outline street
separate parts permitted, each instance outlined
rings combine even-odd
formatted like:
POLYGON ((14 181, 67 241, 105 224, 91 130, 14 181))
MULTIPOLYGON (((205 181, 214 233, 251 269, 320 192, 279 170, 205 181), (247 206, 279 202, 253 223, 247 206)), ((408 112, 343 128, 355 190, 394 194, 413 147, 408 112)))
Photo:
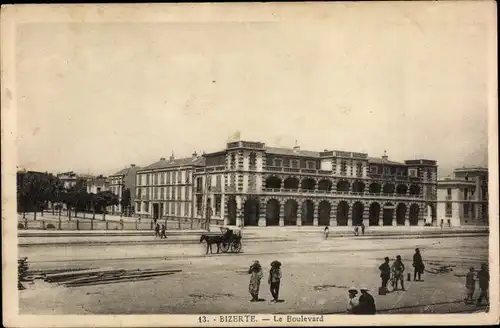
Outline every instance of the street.
MULTIPOLYGON (((205 244, 147 244, 87 246, 83 245, 66 246, 62 245, 19 247, 19 256, 27 256, 31 270, 43 270, 59 268, 124 268, 181 269, 182 272, 149 280, 70 288, 35 280, 34 284, 26 283, 27 289, 20 292, 20 313, 25 314, 138 314, 251 313, 344 313, 347 301, 347 287, 366 285, 375 298, 378 313, 430 313, 471 312, 484 309, 462 303, 465 291, 465 274, 471 265, 478 269, 488 259, 488 240, 486 236, 380 239, 335 238, 324 241, 319 237, 300 240, 273 240, 264 238, 260 240, 243 240, 243 252, 239 254, 205 254, 205 244), (401 254, 407 272, 412 272, 412 256, 416 247, 420 247, 426 268, 422 282, 405 281, 406 292, 399 291, 383 296, 377 295, 380 282, 378 267, 386 255, 392 259, 401 254), (266 301, 251 303, 248 288, 249 276, 246 271, 253 260, 259 260, 264 270, 260 296, 266 301), (272 303, 267 282, 269 263, 275 259, 283 263, 283 276, 280 293, 281 303, 272 303)), ((476 287, 476 297, 480 291, 476 287)))

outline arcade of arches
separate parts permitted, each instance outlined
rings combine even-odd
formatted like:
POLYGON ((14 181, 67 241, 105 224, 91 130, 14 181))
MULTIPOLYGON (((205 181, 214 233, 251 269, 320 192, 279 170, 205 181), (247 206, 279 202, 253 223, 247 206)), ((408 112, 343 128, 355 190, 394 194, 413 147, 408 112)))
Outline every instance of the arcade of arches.
MULTIPOLYGON (((310 226, 315 225, 324 226, 328 225, 341 226, 351 226, 364 224, 371 226, 403 226, 407 225, 414 226, 418 225, 422 215, 420 207, 417 203, 384 203, 374 202, 364 203, 360 201, 355 202, 322 200, 315 203, 312 199, 299 200, 295 199, 278 200, 274 198, 262 200, 256 197, 243 200, 240 221, 244 226, 293 226, 297 225, 310 226)), ((234 197, 230 197, 227 202, 227 225, 237 225, 238 210, 236 201, 234 197)))
POLYGON ((317 180, 308 177, 301 179, 293 176, 289 176, 283 179, 277 176, 270 176, 265 181, 265 188, 272 189, 279 189, 311 191, 317 190, 322 191, 345 193, 347 192, 360 193, 381 194, 410 195, 419 195, 421 192, 421 186, 414 184, 409 185, 403 184, 394 184, 389 182, 383 184, 376 182, 365 184, 364 182, 357 180, 352 183, 346 180, 340 180, 335 184, 332 181, 325 178, 317 180), (334 184, 336 189, 333 188, 334 184))

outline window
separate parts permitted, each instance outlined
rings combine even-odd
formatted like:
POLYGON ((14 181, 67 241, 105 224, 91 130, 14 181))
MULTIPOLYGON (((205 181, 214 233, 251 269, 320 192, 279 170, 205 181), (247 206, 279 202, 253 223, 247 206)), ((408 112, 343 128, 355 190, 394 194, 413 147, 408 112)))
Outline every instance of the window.
POLYGON ((180 185, 182 182, 182 176, 184 172, 183 171, 179 171, 178 174, 178 179, 177 181, 180 185))
POLYGON ((410 177, 418 177, 418 169, 414 168, 410 168, 408 171, 410 177))
POLYGON ((196 184, 197 192, 202 192, 202 177, 198 177, 196 180, 196 184))
POLYGON ((139 188, 137 190, 137 196, 139 197, 136 197, 140 199, 142 195, 142 190, 143 189, 139 188))
POLYGON ((347 162, 346 160, 342 160, 341 162, 340 173, 342 175, 346 175, 347 173, 347 162))
POLYGON ((146 177, 146 184, 149 185, 151 184, 151 179, 150 174, 147 174, 146 177))
POLYGON ((157 200, 158 198, 158 187, 154 187, 154 199, 157 200))
POLYGON ((162 186, 165 182, 164 180, 165 176, 164 178, 164 173, 160 173, 160 183, 162 186))
POLYGON ((215 215, 217 216, 221 216, 221 195, 216 195, 215 198, 215 215))
POLYGON ((308 164, 308 169, 315 169, 316 167, 315 162, 313 161, 309 161, 308 164))
POLYGON ((190 183, 190 179, 191 171, 186 171, 186 174, 185 183, 188 184, 190 183))
POLYGON ((169 184, 170 184, 170 172, 166 172, 166 183, 169 184))
POLYGON ((432 173, 431 169, 428 169, 427 172, 427 179, 430 180, 432 179, 432 173))
POLYGON ((189 188, 187 187, 185 187, 185 200, 189 200, 189 188))
POLYGON ((445 202, 445 217, 449 218, 452 217, 452 204, 451 202, 447 202, 446 204, 445 202))
POLYGON ((172 180, 171 180, 173 185, 174 183, 175 185, 176 177, 176 173, 178 172, 172 171, 172 180))
POLYGON ((221 185, 222 175, 217 175, 216 178, 216 185, 217 189, 219 189, 220 191, 221 185))
POLYGON ((276 159, 275 162, 275 166, 278 167, 282 166, 282 161, 280 159, 276 159))
POLYGON ((160 199, 162 199, 163 201, 164 197, 164 189, 162 186, 160 189, 160 199))
POLYGON ((451 197, 452 193, 452 189, 451 188, 447 188, 447 196, 451 197))
POLYGON ((182 196, 182 192, 181 187, 178 187, 177 194, 178 199, 180 200, 182 196))
POLYGON ((283 166, 286 167, 290 167, 290 160, 287 158, 286 157, 283 161, 283 166))
POLYGON ((356 165, 356 174, 359 178, 360 177, 363 175, 363 170, 362 163, 358 162, 356 165))
POLYGON ((179 201, 177 204, 177 211, 176 215, 179 216, 181 215, 181 204, 179 201))
POLYGON ((251 152, 249 156, 249 168, 251 169, 255 169, 256 167, 256 153, 252 152, 251 152))
POLYGON ((298 167, 298 163, 297 160, 292 160, 292 168, 297 168, 298 167))
POLYGON ((235 154, 231 154, 230 161, 230 169, 233 169, 233 171, 236 167, 236 156, 235 154))
POLYGON ((176 199, 176 196, 175 189, 176 188, 172 187, 172 194, 171 199, 174 200, 176 199))
POLYGON ((149 203, 145 202, 144 205, 144 212, 149 212, 149 203))
POLYGON ((188 217, 189 215, 189 204, 187 201, 184 205, 184 216, 188 217))
POLYGON ((306 160, 302 159, 300 161, 300 168, 307 168, 307 164, 306 160))

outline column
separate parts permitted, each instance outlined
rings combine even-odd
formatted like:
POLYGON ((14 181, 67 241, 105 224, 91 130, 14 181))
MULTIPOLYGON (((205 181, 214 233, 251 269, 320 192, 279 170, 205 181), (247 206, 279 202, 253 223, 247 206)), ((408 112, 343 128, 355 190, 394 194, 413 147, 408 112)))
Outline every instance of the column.
POLYGON ((280 200, 279 205, 279 225, 280 227, 284 226, 284 201, 282 200, 280 200))
POLYGON ((392 212, 392 226, 397 226, 396 215, 397 214, 395 209, 393 209, 392 212))
POLYGON ((239 227, 243 226, 244 221, 242 217, 243 216, 242 209, 242 201, 241 197, 237 196, 236 199, 236 207, 237 205, 236 214, 236 225, 239 227))
POLYGON ((383 222, 384 208, 383 210, 384 206, 383 203, 380 207, 379 214, 379 226, 383 226, 383 222))
POLYGON ((266 216, 267 204, 265 200, 266 199, 259 199, 259 213, 258 226, 261 227, 265 227, 266 225, 266 216))
POLYGON ((297 226, 301 226, 302 224, 302 204, 304 203, 300 202, 299 201, 297 208, 297 226))
MULTIPOLYGON (((418 219, 418 226, 421 227, 425 226, 425 221, 424 217, 425 213, 425 204, 420 204, 420 207, 418 219)), ((443 223, 446 224, 446 222, 443 223)))
POLYGON ((337 212, 337 204, 335 203, 333 203, 331 207, 330 216, 330 226, 335 227, 337 226, 336 214, 337 212))
POLYGON ((314 211, 313 222, 313 226, 318 226, 319 212, 319 203, 315 201, 314 203, 313 201, 314 207, 314 211))
POLYGON ((405 226, 408 226, 406 227, 410 226, 409 216, 409 212, 410 212, 409 206, 408 206, 406 211, 405 214, 405 226))
POLYGON ((369 225, 369 208, 370 204, 368 203, 364 203, 363 219, 363 223, 365 227, 368 227, 369 225))
MULTIPOLYGON (((347 226, 351 227, 352 225, 352 210, 353 204, 349 204, 348 216, 347 225, 347 226)), ((351 186, 350 189, 351 191, 351 186)))

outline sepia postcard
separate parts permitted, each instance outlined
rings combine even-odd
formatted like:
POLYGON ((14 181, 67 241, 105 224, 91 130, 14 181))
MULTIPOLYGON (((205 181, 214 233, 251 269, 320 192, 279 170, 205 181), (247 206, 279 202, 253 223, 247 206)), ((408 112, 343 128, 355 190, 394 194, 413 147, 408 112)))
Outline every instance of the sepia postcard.
POLYGON ((496 2, 489 1, 350 2, 20 5, 1 6, 2 246, 3 325, 7 327, 189 327, 443 325, 482 325, 499 323, 498 107, 496 2))

